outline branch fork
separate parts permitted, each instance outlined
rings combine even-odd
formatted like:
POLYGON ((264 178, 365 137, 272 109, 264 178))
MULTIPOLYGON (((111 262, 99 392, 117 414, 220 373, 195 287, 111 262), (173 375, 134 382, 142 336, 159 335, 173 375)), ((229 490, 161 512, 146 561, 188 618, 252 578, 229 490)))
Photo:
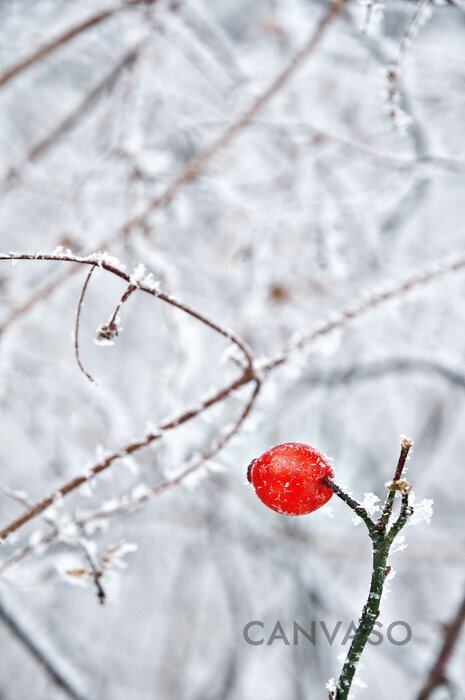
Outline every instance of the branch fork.
POLYGON ((338 681, 336 688, 329 693, 329 700, 347 700, 359 661, 380 612, 380 606, 385 580, 391 569, 388 562, 390 550, 395 538, 405 525, 413 510, 409 502, 410 485, 402 476, 407 458, 413 443, 410 439, 402 438, 400 454, 393 480, 386 485, 388 492, 380 517, 375 521, 364 507, 345 492, 328 476, 322 478, 321 483, 329 488, 361 518, 367 527, 372 543, 372 574, 369 594, 361 614, 358 627, 355 633, 338 681), (398 516, 390 526, 396 493, 402 497, 398 516))

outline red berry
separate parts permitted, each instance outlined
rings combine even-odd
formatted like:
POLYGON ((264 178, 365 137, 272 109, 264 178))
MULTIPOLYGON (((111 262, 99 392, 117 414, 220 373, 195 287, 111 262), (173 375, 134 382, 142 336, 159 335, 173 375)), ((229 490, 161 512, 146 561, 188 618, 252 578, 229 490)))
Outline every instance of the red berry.
POLYGON ((333 477, 334 473, 326 457, 311 446, 299 443, 283 443, 270 449, 251 462, 248 468, 247 477, 254 487, 257 494, 261 501, 271 509, 280 513, 290 515, 300 515, 307 514, 319 508, 329 501, 333 494, 332 490, 321 484, 321 478, 325 476, 333 477))

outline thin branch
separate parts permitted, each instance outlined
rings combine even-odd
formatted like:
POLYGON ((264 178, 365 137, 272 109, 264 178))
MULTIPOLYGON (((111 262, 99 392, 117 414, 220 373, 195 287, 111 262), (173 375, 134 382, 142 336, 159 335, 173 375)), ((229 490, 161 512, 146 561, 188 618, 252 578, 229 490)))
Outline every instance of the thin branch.
POLYGON ((366 5, 365 12, 361 28, 362 33, 367 34, 368 32, 373 13, 376 8, 378 4, 379 0, 368 0, 366 5))
POLYGON ((85 377, 92 383, 96 383, 96 381, 92 375, 84 368, 80 358, 79 335, 80 321, 82 306, 89 282, 95 269, 96 265, 92 265, 89 270, 82 288, 78 303, 75 320, 74 335, 74 347, 76 360, 79 368, 85 377))
POLYGON ((409 495, 407 491, 405 494, 403 492, 400 512, 396 521, 391 527, 386 534, 386 541, 392 544, 394 540, 401 530, 406 524, 408 519, 414 512, 413 507, 409 505, 409 495))
POLYGON ((314 384, 323 384, 329 386, 333 386, 354 381, 362 381, 393 373, 415 373, 435 375, 444 379, 460 389, 465 390, 465 374, 441 362, 429 359, 405 357, 389 357, 383 360, 375 361, 364 364, 356 364, 340 368, 333 367, 328 371, 313 370, 303 376, 305 381, 314 384))
POLYGON ((321 483, 330 489, 342 500, 363 520, 367 527, 370 534, 371 535, 376 533, 376 527, 374 522, 365 508, 348 494, 343 491, 330 477, 326 476, 321 479, 321 483))
POLYGON ((260 388, 260 380, 254 380, 255 384, 252 392, 241 413, 230 429, 206 451, 202 453, 200 457, 181 469, 177 476, 159 483, 149 486, 147 492, 135 497, 123 498, 120 504, 94 512, 78 520, 76 524, 81 527, 90 522, 109 518, 130 512, 141 507, 163 492, 183 482, 191 475, 196 472, 221 451, 237 434, 250 412, 257 398, 260 388))
MULTIPOLYGON (((170 203, 180 189, 195 180, 217 153, 226 147, 241 130, 252 122, 254 118, 283 87, 296 71, 313 52, 323 37, 328 27, 344 9, 350 0, 336 0, 331 5, 307 41, 261 95, 216 139, 189 162, 183 170, 162 192, 151 199, 145 207, 142 212, 132 217, 122 224, 112 235, 101 240, 96 247, 103 250, 118 239, 127 237, 135 228, 144 227, 150 214, 155 210, 170 203)), ((25 312, 34 307, 36 303, 48 297, 61 283, 76 271, 72 270, 66 277, 52 285, 47 285, 42 289, 34 293, 30 299, 18 308, 12 310, 7 320, 0 326, 0 330, 3 330, 25 312)))
POLYGON ((425 17, 426 12, 430 6, 430 0, 419 0, 416 8, 403 34, 396 60, 389 68, 386 75, 388 84, 387 88, 388 98, 388 114, 392 121, 395 128, 402 128, 404 124, 410 122, 410 118, 402 113, 400 106, 400 98, 398 84, 402 67, 407 51, 417 34, 425 17))
POLYGON ((411 290, 429 283, 450 272, 461 270, 465 268, 465 256, 460 255, 456 258, 430 266, 422 271, 406 278, 402 281, 378 292, 371 293, 358 300, 330 318, 314 328, 310 333, 299 336, 291 340, 289 344, 278 354, 258 366, 265 372, 269 371, 285 363, 292 353, 302 349, 318 338, 332 331, 342 327, 352 320, 361 316, 373 309, 388 301, 399 297, 411 290))
POLYGON ((189 315, 219 334, 228 339, 238 347, 244 355, 248 370, 252 372, 254 358, 246 343, 231 331, 226 329, 178 299, 162 291, 152 283, 135 280, 122 269, 106 260, 105 255, 98 254, 85 257, 72 255, 68 253, 46 254, 40 253, 36 254, 18 253, 0 253, 0 260, 47 261, 73 263, 84 265, 98 266, 126 281, 128 285, 132 285, 144 292, 159 299, 189 315))
POLYGON ((204 168, 207 163, 221 150, 223 150, 242 129, 251 123, 254 118, 273 97, 281 90, 296 71, 313 52, 320 42, 329 26, 345 8, 350 0, 335 0, 324 15, 306 42, 285 67, 251 105, 216 139, 191 161, 179 176, 161 193, 150 200, 143 213, 123 226, 121 232, 117 232, 116 237, 128 233, 135 226, 141 225, 145 220, 150 212, 169 203, 180 188, 195 179, 204 168))
POLYGON ((121 5, 99 12, 67 30, 48 43, 38 49, 27 57, 5 71, 0 77, 0 88, 22 73, 27 69, 47 57, 60 47, 66 44, 77 36, 92 28, 97 26, 116 14, 133 6, 139 5, 145 0, 127 0, 121 5))
MULTIPOLYGON (((412 510, 408 504, 408 492, 402 495, 402 504, 399 516, 390 531, 386 532, 386 528, 382 524, 387 510, 385 506, 381 516, 370 532, 372 543, 372 572, 370 590, 367 601, 363 608, 358 627, 353 638, 335 690, 331 692, 329 696, 330 700, 347 700, 360 658, 364 650, 379 614, 382 595, 388 567, 389 552, 395 537, 405 525, 412 510)), ((399 482, 412 441, 404 437, 401 447, 401 453, 395 470, 393 483, 399 482)), ((335 491, 356 513, 356 507, 343 495, 335 491)), ((390 500, 391 494, 394 500, 395 491, 390 491, 386 503, 390 500)), ((358 513, 362 518, 363 514, 358 513)))
MULTIPOLYGON (((88 523, 113 517, 131 512, 143 506, 165 491, 184 482, 188 477, 197 471, 220 452, 237 434, 253 407, 260 389, 260 380, 255 377, 253 390, 238 418, 219 440, 215 441, 213 445, 198 458, 181 468, 177 476, 160 483, 154 484, 143 493, 136 496, 121 497, 119 504, 111 507, 99 510, 75 520, 74 523, 77 528, 84 528, 88 523)), ((44 536, 35 544, 30 543, 15 553, 0 565, 0 575, 10 568, 34 553, 37 546, 43 549, 47 547, 59 537, 60 533, 55 532, 44 536)))
POLYGON ((0 323, 0 335, 6 331, 12 324, 32 309, 41 301, 48 299, 53 293, 57 289, 73 275, 77 272, 77 268, 70 268, 50 281, 49 281, 37 290, 26 300, 10 310, 9 314, 0 323))
POLYGON ((447 668, 465 623, 465 594, 452 620, 444 627, 444 637, 437 657, 434 662, 422 688, 417 696, 417 700, 430 700, 435 690, 441 686, 448 684, 447 677, 447 668))
POLYGON ((101 583, 101 579, 103 575, 103 572, 94 559, 84 539, 79 537, 78 543, 84 554, 89 565, 91 574, 97 593, 97 598, 101 606, 105 604, 106 596, 105 592, 101 583))
POLYGON ((118 321, 119 311, 123 305, 137 288, 137 285, 130 283, 118 302, 108 322, 99 327, 97 335, 97 341, 112 341, 114 337, 118 335, 119 331, 118 321))
MULTIPOLYGON (((396 493, 395 490, 390 490, 387 495, 380 519, 378 521, 378 528, 383 532, 385 532, 392 514, 392 510, 396 493)), ((408 455, 413 443, 409 438, 402 438, 401 450, 393 479, 393 482, 398 482, 403 472, 408 455)))
POLYGON ((140 44, 126 53, 110 72, 85 96, 83 100, 44 137, 31 146, 27 154, 18 164, 11 167, 8 171, 0 184, 0 193, 4 194, 17 184, 24 168, 30 163, 38 160, 45 155, 65 135, 74 128, 104 92, 110 90, 124 70, 133 64, 137 58, 140 50, 140 44))
POLYGON ((83 690, 79 689, 62 667, 58 655, 55 661, 49 652, 45 650, 31 634, 24 625, 20 623, 10 609, 0 600, 0 619, 6 626, 12 634, 35 659, 45 671, 52 680, 65 694, 65 695, 73 700, 88 700, 89 694, 83 690))
MULTIPOLYGON (((145 447, 161 437, 164 431, 171 430, 187 422, 212 406, 222 401, 233 392, 253 380, 257 380, 257 368, 261 370, 262 379, 272 370, 284 364, 295 350, 302 349, 318 338, 346 325, 351 321, 387 301, 407 292, 416 287, 433 281, 446 273, 460 270, 465 267, 465 257, 461 257, 438 264, 408 278, 399 284, 365 298, 361 301, 346 308, 330 320, 319 325, 311 332, 295 340, 282 351, 273 357, 260 363, 254 362, 253 354, 244 342, 231 332, 224 329, 189 307, 160 291, 138 281, 138 287, 143 291, 164 300, 185 311, 236 344, 243 351, 248 365, 241 376, 213 394, 208 396, 200 403, 172 419, 165 421, 155 433, 152 432, 140 439, 132 442, 96 464, 86 473, 76 477, 39 502, 32 508, 0 531, 0 539, 4 539, 47 509, 57 497, 65 496, 107 469, 116 461, 145 447)), ((125 272, 104 260, 101 256, 82 258, 66 255, 52 255, 40 254, 36 256, 18 253, 0 254, 0 260, 51 260, 94 265, 97 263, 102 267, 130 283, 132 279, 125 272)))

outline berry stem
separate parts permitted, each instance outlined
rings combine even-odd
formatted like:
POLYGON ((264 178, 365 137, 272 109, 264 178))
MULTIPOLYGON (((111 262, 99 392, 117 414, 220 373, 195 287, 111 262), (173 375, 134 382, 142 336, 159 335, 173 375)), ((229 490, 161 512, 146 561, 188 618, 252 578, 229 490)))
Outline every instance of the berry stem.
POLYGON ((347 700, 358 663, 378 617, 385 578, 389 547, 383 539, 378 536, 373 539, 373 558, 372 575, 369 596, 363 608, 358 627, 353 639, 338 681, 335 700, 347 700))
POLYGON ((349 506, 366 523, 372 542, 372 571, 369 595, 361 614, 358 625, 340 675, 335 691, 331 691, 329 695, 330 700, 347 700, 356 671, 357 666, 379 614, 385 579, 388 571, 387 564, 390 550, 394 540, 406 523, 413 510, 409 503, 409 496, 408 489, 402 491, 398 486, 402 486, 408 482, 400 482, 410 448, 414 442, 403 437, 401 451, 394 475, 394 481, 388 486, 389 490, 380 517, 377 522, 373 521, 365 508, 342 490, 328 477, 324 477, 321 481, 349 506), (400 494, 402 499, 399 514, 392 526, 388 529, 389 521, 391 517, 396 494, 400 494))
POLYGON ((321 480, 322 484, 329 488, 355 512, 365 523, 371 535, 376 533, 376 525, 365 508, 348 494, 343 491, 330 477, 324 476, 321 480))

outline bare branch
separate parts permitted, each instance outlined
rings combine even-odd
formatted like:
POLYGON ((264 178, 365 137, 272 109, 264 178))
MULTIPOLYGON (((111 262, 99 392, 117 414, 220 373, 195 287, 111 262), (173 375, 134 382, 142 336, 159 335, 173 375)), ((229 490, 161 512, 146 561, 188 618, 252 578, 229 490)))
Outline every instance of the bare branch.
POLYGON ((21 622, 17 619, 12 610, 4 604, 0 598, 0 619, 13 635, 40 665, 44 670, 52 681, 65 693, 65 695, 73 700, 88 700, 89 694, 83 689, 78 688, 76 682, 71 679, 59 661, 59 658, 54 659, 48 650, 46 650, 21 622))
MULTIPOLYGON (((388 567, 388 559, 391 547, 396 536, 405 525, 411 512, 408 502, 408 492, 402 496, 402 504, 399 517, 388 533, 384 524, 386 513, 386 505, 376 524, 372 523, 373 527, 367 522, 363 512, 358 513, 369 527, 370 534, 372 541, 372 572, 370 590, 367 601, 364 606, 357 629, 353 638, 337 684, 336 690, 331 692, 329 696, 331 700, 347 700, 361 656, 364 650, 379 614, 381 601, 388 567)), ((405 438, 402 441, 400 457, 394 475, 394 483, 399 482, 412 441, 405 438)), ((341 494, 335 491, 356 513, 358 504, 350 502, 345 494, 341 494)), ((389 492, 388 499, 392 496, 392 501, 397 493, 393 490, 389 492)))
POLYGON ((422 688, 417 696, 417 700, 429 700, 432 696, 435 690, 441 686, 448 684, 447 677, 447 668, 465 623, 465 595, 464 595, 454 616, 450 622, 444 626, 444 637, 437 657, 434 662, 422 688))
POLYGON ((140 51, 140 44, 126 53, 123 57, 115 66, 84 98, 68 115, 43 138, 32 145, 27 154, 20 162, 10 168, 0 185, 0 194, 10 191, 18 182, 25 167, 30 163, 38 160, 49 152, 51 148, 57 144, 61 138, 74 128, 97 100, 103 94, 113 86, 123 71, 134 63, 140 51))
MULTIPOLYGON (((195 180, 205 167, 219 151, 226 147, 241 130, 249 124, 259 112, 282 88, 302 64, 313 52, 323 37, 326 30, 332 22, 344 9, 350 0, 335 0, 301 49, 295 54, 287 65, 270 84, 266 90, 216 139, 199 154, 192 159, 183 170, 164 190, 149 201, 142 212, 132 217, 125 222, 110 236, 103 239, 95 247, 102 250, 119 239, 127 237, 135 228, 144 226, 149 216, 153 211, 170 203, 181 188, 195 180)), ((3 330, 23 314, 33 308, 37 302, 44 300, 64 281, 76 272, 72 269, 67 276, 53 284, 49 284, 33 294, 31 298, 19 307, 11 311, 7 320, 3 322, 0 330, 3 330)))
POLYGON ((89 270, 82 288, 78 303, 75 320, 74 339, 75 356, 79 368, 84 375, 91 383, 95 383, 96 381, 92 375, 83 367, 80 357, 79 338, 79 332, 81 312, 83 302, 90 279, 95 269, 96 265, 92 265, 89 270))
POLYGON ((124 4, 99 12, 71 28, 40 48, 18 63, 6 70, 0 77, 0 88, 22 73, 27 69, 47 57, 60 47, 66 44, 77 36, 92 28, 97 26, 116 14, 133 6, 139 5, 145 0, 125 0, 124 4))
MULTIPOLYGON (((179 308, 235 343, 243 351, 247 364, 244 372, 240 377, 206 398, 198 405, 163 423, 157 431, 130 443, 120 450, 113 452, 95 465, 87 473, 76 477, 48 496, 3 529, 0 533, 0 539, 4 539, 51 506, 56 497, 65 496, 110 467, 116 461, 145 447, 161 437, 164 431, 171 430, 189 421, 210 407, 222 401, 234 391, 253 380, 257 380, 256 368, 259 368, 264 375, 285 363, 294 350, 303 349, 315 339, 343 326, 384 302, 397 297, 416 287, 433 281, 447 273, 462 270, 465 266, 465 257, 458 257, 423 271, 386 290, 371 295, 342 311, 329 321, 323 322, 308 334, 300 337, 275 356, 258 364, 254 360, 252 352, 244 342, 230 331, 223 328, 174 298, 141 282, 137 283, 138 288, 179 308)), ((131 277, 122 270, 105 261, 102 256, 84 258, 68 255, 38 254, 34 256, 29 254, 12 253, 0 255, 0 260, 50 260, 93 265, 97 264, 131 284, 131 277)))
MULTIPOLYGON (((396 493, 394 489, 390 489, 386 498, 382 513, 377 526, 381 531, 385 532, 392 514, 392 510, 396 493)), ((412 440, 404 437, 401 444, 401 450, 396 468, 393 479, 394 484, 401 478, 409 452, 413 444, 412 440)), ((408 499, 406 505, 408 507, 408 499)))

